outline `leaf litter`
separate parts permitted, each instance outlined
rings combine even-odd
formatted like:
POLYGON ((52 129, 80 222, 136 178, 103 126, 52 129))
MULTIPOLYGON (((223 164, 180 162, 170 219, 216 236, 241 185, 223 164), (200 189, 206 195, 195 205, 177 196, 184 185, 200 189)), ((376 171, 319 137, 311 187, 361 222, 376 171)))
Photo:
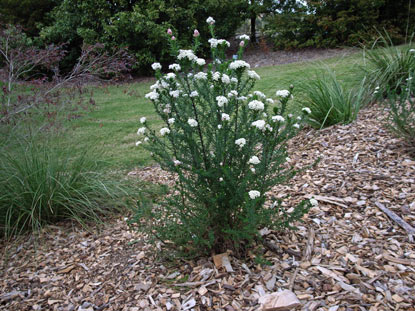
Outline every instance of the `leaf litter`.
MULTIPOLYGON (((338 125, 319 131, 312 130, 304 131, 289 144, 290 164, 298 168, 310 167, 298 173, 288 184, 276 186, 268 196, 282 199, 287 206, 313 196, 318 202, 297 226, 299 230, 291 232, 276 232, 263 228, 260 233, 266 241, 261 258, 269 264, 258 264, 252 252, 244 261, 234 257, 231 252, 197 260, 183 261, 175 265, 160 259, 143 234, 130 230, 123 218, 110 219, 100 232, 89 232, 67 225, 46 227, 37 243, 29 236, 12 243, 2 242, 3 255, 0 286, 0 310, 58 310, 66 311, 123 310, 127 311, 150 310, 262 310, 261 297, 290 289, 302 304, 297 310, 345 311, 350 310, 415 310, 415 247, 411 231, 415 226, 415 160, 408 155, 402 142, 390 134, 382 125, 383 110, 376 106, 361 111, 357 121, 348 125, 338 125), (311 167, 317 158, 321 160, 311 167)), ((128 175, 153 182, 171 184, 174 178, 156 166, 136 170, 128 175)))

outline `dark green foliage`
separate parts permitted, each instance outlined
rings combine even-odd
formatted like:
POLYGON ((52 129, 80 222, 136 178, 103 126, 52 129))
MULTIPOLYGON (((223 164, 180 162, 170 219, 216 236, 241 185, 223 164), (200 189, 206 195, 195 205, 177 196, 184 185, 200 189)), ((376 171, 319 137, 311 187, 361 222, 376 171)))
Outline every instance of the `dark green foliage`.
POLYGON ((264 32, 272 41, 276 48, 333 47, 349 45, 353 46, 373 42, 378 34, 376 29, 385 29, 389 32, 394 43, 402 43, 405 39, 407 33, 415 30, 415 6, 409 8, 410 0, 395 0, 351 0, 307 1, 307 6, 293 0, 280 1, 278 12, 268 17, 268 24, 264 32))
POLYGON ((305 99, 303 104, 311 109, 311 113, 309 119, 310 124, 316 128, 321 128, 331 126, 339 123, 343 124, 347 124, 355 120, 361 107, 367 103, 368 97, 364 85, 364 80, 357 89, 345 90, 338 80, 333 72, 320 72, 318 76, 304 83, 303 88, 305 95, 305 99))
POLYGON ((0 0, 0 19, 1 23, 20 25, 29 36, 34 36, 38 35, 40 28, 47 20, 47 13, 50 12, 59 1, 57 0, 0 0))
POLYGON ((170 58, 166 37, 166 30, 170 28, 178 32, 189 34, 185 37, 178 38, 184 46, 189 45, 192 35, 189 30, 198 29, 201 34, 208 34, 206 19, 209 15, 222 22, 217 31, 218 37, 229 38, 244 20, 244 10, 246 6, 243 0, 231 1, 210 0, 206 1, 199 0, 183 1, 171 0, 167 1, 161 0, 151 1, 141 0, 131 1, 121 0, 117 1, 95 0, 68 0, 63 2, 53 11, 52 16, 54 21, 52 25, 42 30, 42 37, 52 42, 67 42, 75 55, 83 41, 87 43, 101 42, 109 46, 127 46, 135 56, 137 61, 135 69, 140 72, 149 72, 150 64, 157 60, 165 64, 170 58))

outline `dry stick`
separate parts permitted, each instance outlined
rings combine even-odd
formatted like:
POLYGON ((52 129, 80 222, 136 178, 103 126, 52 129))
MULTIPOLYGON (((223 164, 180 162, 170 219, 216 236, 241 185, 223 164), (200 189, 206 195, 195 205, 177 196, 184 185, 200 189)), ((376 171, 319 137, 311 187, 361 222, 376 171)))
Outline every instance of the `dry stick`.
POLYGON ((391 219, 395 222, 401 227, 408 233, 409 239, 412 243, 413 240, 412 235, 415 235, 415 229, 411 226, 395 213, 389 209, 385 207, 382 203, 376 201, 375 205, 381 210, 391 219))
POLYGON ((292 291, 294 286, 295 280, 298 273, 299 269, 300 268, 296 267, 295 271, 290 281, 290 283, 289 290, 292 291))

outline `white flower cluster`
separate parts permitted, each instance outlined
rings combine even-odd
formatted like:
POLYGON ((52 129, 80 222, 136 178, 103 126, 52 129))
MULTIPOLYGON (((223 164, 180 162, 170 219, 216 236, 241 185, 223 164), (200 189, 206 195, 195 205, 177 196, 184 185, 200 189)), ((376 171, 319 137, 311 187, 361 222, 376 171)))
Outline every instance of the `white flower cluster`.
POLYGON ((169 118, 168 120, 168 124, 172 125, 173 124, 175 123, 175 118, 169 118))
POLYGON ((232 70, 236 70, 241 68, 245 68, 250 69, 250 65, 246 62, 242 60, 236 60, 232 62, 231 62, 229 66, 230 69, 232 70))
POLYGON ((187 122, 191 127, 194 127, 198 126, 198 123, 195 119, 189 118, 187 122))
POLYGON ((265 99, 266 98, 265 94, 259 91, 254 91, 254 95, 258 96, 257 97, 265 99))
POLYGON ((203 72, 198 72, 198 73, 194 75, 194 78, 198 80, 206 80, 207 78, 207 73, 203 72))
POLYGON ((222 114, 221 118, 223 122, 224 121, 229 121, 230 119, 230 118, 229 114, 223 113, 222 114))
POLYGON ((252 100, 254 101, 249 102, 248 107, 249 109, 257 111, 261 111, 264 110, 264 104, 260 101, 256 100, 252 100))
POLYGON ((235 144, 239 146, 241 148, 246 144, 246 140, 245 138, 242 138, 235 140, 235 144))
POLYGON ((223 73, 221 80, 224 84, 230 84, 231 80, 230 82, 230 77, 228 75, 224 74, 223 73))
POLYGON ((145 97, 146 98, 154 101, 158 100, 159 96, 159 94, 157 92, 153 91, 151 92, 146 94, 145 97))
POLYGON ((144 134, 146 130, 146 128, 144 127, 142 127, 137 130, 137 135, 139 135, 139 136, 144 134))
POLYGON ((230 47, 230 43, 227 41, 223 39, 218 39, 212 38, 207 41, 210 43, 211 48, 217 48, 218 45, 222 45, 224 44, 228 47, 230 47))
POLYGON ((184 50, 180 49, 179 51, 179 55, 177 57, 179 60, 186 59, 186 58, 191 61, 194 60, 198 59, 197 58, 193 51, 194 50, 184 50))
POLYGON ((140 123, 144 124, 146 121, 146 117, 141 117, 140 119, 140 123))
POLYGON ((170 133, 170 129, 166 128, 161 128, 160 131, 161 136, 164 136, 170 133))
POLYGON ((240 40, 244 40, 249 41, 250 39, 250 37, 248 35, 244 34, 240 35, 239 38, 240 40))
POLYGON ((201 58, 196 58, 195 60, 196 64, 200 66, 204 66, 206 63, 205 59, 201 58))
POLYGON ((157 63, 153 63, 151 66, 153 70, 160 70, 162 67, 160 63, 156 62, 157 63))
POLYGON ((171 96, 175 98, 178 98, 180 95, 180 90, 172 90, 174 91, 170 91, 169 94, 171 96))
POLYGON ((168 80, 172 80, 176 78, 176 77, 175 73, 169 72, 171 73, 167 73, 165 76, 166 79, 168 80))
POLYGON ((277 96, 285 98, 289 96, 290 94, 291 93, 287 90, 278 90, 276 93, 277 96))
POLYGON ((252 156, 249 161, 248 163, 251 164, 256 165, 260 163, 260 161, 258 157, 256 156, 252 156))
POLYGON ((247 72, 249 78, 257 80, 260 80, 260 76, 254 71, 251 70, 247 72))
POLYGON ((198 97, 199 95, 197 91, 192 91, 189 95, 189 97, 194 98, 194 97, 198 97))
POLYGON ((255 190, 251 190, 250 192, 249 190, 249 194, 248 192, 250 198, 253 200, 259 197, 261 196, 259 195, 261 195, 259 191, 255 190))
POLYGON ((277 116, 272 116, 272 120, 275 122, 279 122, 281 123, 285 121, 284 117, 283 117, 279 115, 275 115, 277 116))
POLYGON ((252 122, 251 126, 254 127, 255 127, 260 130, 265 130, 266 122, 263 120, 258 120, 253 122, 252 122))
POLYGON ((181 66, 179 64, 173 63, 175 64, 170 64, 169 67, 169 69, 175 71, 179 71, 181 70, 181 66))
POLYGON ((307 107, 305 107, 301 110, 307 114, 311 114, 311 109, 307 107))
POLYGON ((215 24, 215 20, 211 17, 208 17, 206 21, 207 23, 211 25, 215 24))
POLYGON ((228 103, 228 99, 226 97, 222 96, 217 96, 216 98, 217 104, 219 107, 223 107, 225 103, 226 104, 228 103))

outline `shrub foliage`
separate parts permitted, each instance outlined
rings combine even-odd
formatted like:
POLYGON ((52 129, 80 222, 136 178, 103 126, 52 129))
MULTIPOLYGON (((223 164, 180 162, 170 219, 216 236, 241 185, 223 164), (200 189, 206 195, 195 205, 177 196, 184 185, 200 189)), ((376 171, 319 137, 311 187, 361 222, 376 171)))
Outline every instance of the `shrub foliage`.
POLYGON ((226 40, 214 39, 213 19, 209 18, 211 34, 212 57, 215 61, 204 68, 205 60, 196 56, 200 43, 197 31, 192 49, 178 49, 177 40, 170 40, 173 54, 178 62, 169 66, 170 72, 163 76, 160 63, 153 64, 157 80, 147 98, 151 99, 157 113, 166 125, 158 131, 152 130, 144 116, 141 120, 143 124, 137 134, 145 136, 142 146, 151 151, 154 158, 164 169, 175 174, 177 178, 174 190, 164 201, 156 205, 141 201, 137 209, 135 220, 142 228, 156 238, 188 255, 225 251, 231 249, 243 253, 256 236, 260 227, 288 228, 305 213, 310 203, 305 201, 288 213, 285 207, 278 202, 265 208, 266 194, 274 185, 287 181, 295 172, 286 162, 287 154, 285 143, 297 133, 309 110, 305 108, 301 116, 286 115, 286 107, 292 93, 288 90, 277 91, 281 105, 274 105, 274 101, 258 91, 252 92, 256 79, 260 78, 242 58, 243 49, 249 40, 249 36, 242 36, 238 58, 231 61, 226 60, 225 51, 229 44, 226 40))

